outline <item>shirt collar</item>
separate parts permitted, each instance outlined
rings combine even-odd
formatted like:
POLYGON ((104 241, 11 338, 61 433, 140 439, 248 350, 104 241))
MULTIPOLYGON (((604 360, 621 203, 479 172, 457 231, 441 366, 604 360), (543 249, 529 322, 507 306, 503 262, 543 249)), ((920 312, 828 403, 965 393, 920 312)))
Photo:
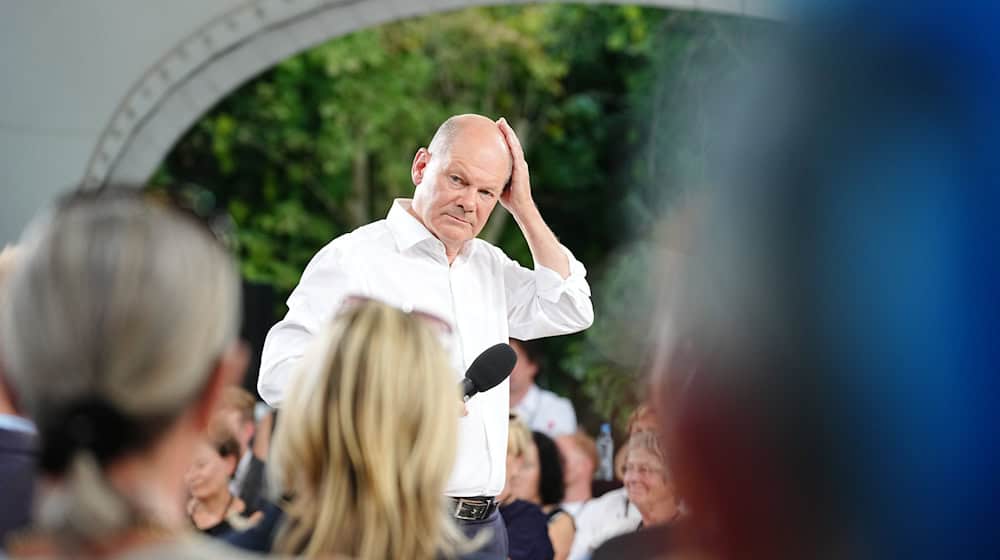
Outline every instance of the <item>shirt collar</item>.
POLYGON ((412 199, 395 199, 388 213, 386 221, 397 245, 397 249, 401 252, 405 251, 416 245, 429 239, 436 239, 426 227, 409 212, 412 203, 412 199))
MULTIPOLYGON (((433 240, 440 249, 444 252, 444 246, 420 221, 409 212, 413 200, 400 198, 394 200, 386 218, 387 223, 396 243, 397 249, 402 253, 422 242, 433 240)), ((471 256, 476 248, 476 243, 466 242, 459 254, 467 257, 471 256)))

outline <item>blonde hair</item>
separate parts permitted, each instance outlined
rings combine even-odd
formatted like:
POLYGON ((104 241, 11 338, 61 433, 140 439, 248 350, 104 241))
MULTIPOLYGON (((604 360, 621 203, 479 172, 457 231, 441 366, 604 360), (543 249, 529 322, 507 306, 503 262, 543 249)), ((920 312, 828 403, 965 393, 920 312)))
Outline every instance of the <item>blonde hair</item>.
POLYGON ((250 421, 254 421, 254 415, 256 403, 256 398, 248 391, 242 387, 230 386, 224 389, 221 396, 220 409, 231 409, 239 412, 241 421, 245 422, 250 421))
POLYGON ((524 422, 519 419, 516 415, 512 415, 509 421, 507 454, 513 457, 519 457, 523 455, 526 450, 534 444, 530 430, 524 422))
POLYGON ((656 432, 644 431, 640 431, 631 436, 625 448, 623 463, 627 462, 628 458, 632 451, 637 450, 643 450, 648 452, 659 460, 663 468, 664 478, 669 481, 672 477, 671 472, 667 459, 667 456, 659 436, 656 432))
POLYGON ((445 513, 443 491, 455 458, 460 397, 448 358, 432 330, 416 317, 380 303, 363 302, 340 314, 306 357, 279 417, 272 456, 274 481, 290 498, 286 505, 287 520, 278 535, 275 551, 314 557, 337 555, 364 558, 434 558, 440 554, 453 554, 459 546, 458 530, 445 513))
POLYGON ((235 341, 238 332, 240 285, 234 263, 222 246, 188 216, 141 198, 134 190, 76 194, 30 225, 24 239, 24 250, 10 278, 7 303, 0 310, 0 344, 7 376, 27 414, 38 424, 42 446, 41 470, 61 478, 39 506, 36 525, 69 540, 96 540, 156 515, 110 487, 101 467, 129 453, 136 453, 157 440, 202 390, 219 356, 235 341), (54 453, 56 462, 45 460, 54 453))

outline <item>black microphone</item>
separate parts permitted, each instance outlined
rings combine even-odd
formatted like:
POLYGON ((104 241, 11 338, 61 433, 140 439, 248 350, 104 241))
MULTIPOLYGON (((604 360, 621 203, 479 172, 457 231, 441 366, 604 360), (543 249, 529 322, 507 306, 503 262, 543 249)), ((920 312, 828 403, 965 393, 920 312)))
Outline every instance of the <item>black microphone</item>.
POLYGON ((517 355, 511 346, 505 343, 499 343, 483 351, 473 362, 468 369, 465 378, 459 383, 463 396, 463 400, 467 401, 476 394, 491 389, 499 384, 510 375, 516 363, 517 355))

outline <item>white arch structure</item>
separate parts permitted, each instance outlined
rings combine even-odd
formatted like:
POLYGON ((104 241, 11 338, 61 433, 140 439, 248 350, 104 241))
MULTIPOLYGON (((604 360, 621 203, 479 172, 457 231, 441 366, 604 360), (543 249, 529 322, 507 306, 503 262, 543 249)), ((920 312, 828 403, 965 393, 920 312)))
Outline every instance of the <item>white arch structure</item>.
MULTIPOLYGON (((215 0, 173 0, 169 2, 130 0, 48 0, 41 2, 21 0, 0 8, 0 66, 4 83, 0 88, 0 181, 4 193, 0 203, 0 244, 14 240, 29 217, 60 191, 82 184, 90 188, 109 182, 141 183, 147 180, 177 140, 206 111, 242 83, 284 59, 336 36, 399 19, 472 6, 528 3, 524 0, 215 0)), ((782 20, 781 0, 603 0, 607 3, 642 5, 713 12, 782 20)))

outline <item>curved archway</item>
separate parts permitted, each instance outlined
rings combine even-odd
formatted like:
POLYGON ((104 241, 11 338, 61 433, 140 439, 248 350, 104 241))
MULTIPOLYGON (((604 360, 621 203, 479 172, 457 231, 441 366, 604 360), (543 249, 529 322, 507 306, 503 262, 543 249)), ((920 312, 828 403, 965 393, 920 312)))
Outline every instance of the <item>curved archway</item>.
MULTIPOLYGON (((140 184, 146 181, 186 129, 212 106, 242 83, 284 59, 329 39, 368 27, 400 19, 473 6, 528 3, 524 0, 322 0, 257 0, 239 6, 207 22, 168 50, 134 83, 105 126, 89 159, 83 179, 84 188, 93 188, 109 182, 140 184)), ((613 3, 696 10, 769 19, 781 19, 775 2, 767 0, 608 0, 613 3)))

